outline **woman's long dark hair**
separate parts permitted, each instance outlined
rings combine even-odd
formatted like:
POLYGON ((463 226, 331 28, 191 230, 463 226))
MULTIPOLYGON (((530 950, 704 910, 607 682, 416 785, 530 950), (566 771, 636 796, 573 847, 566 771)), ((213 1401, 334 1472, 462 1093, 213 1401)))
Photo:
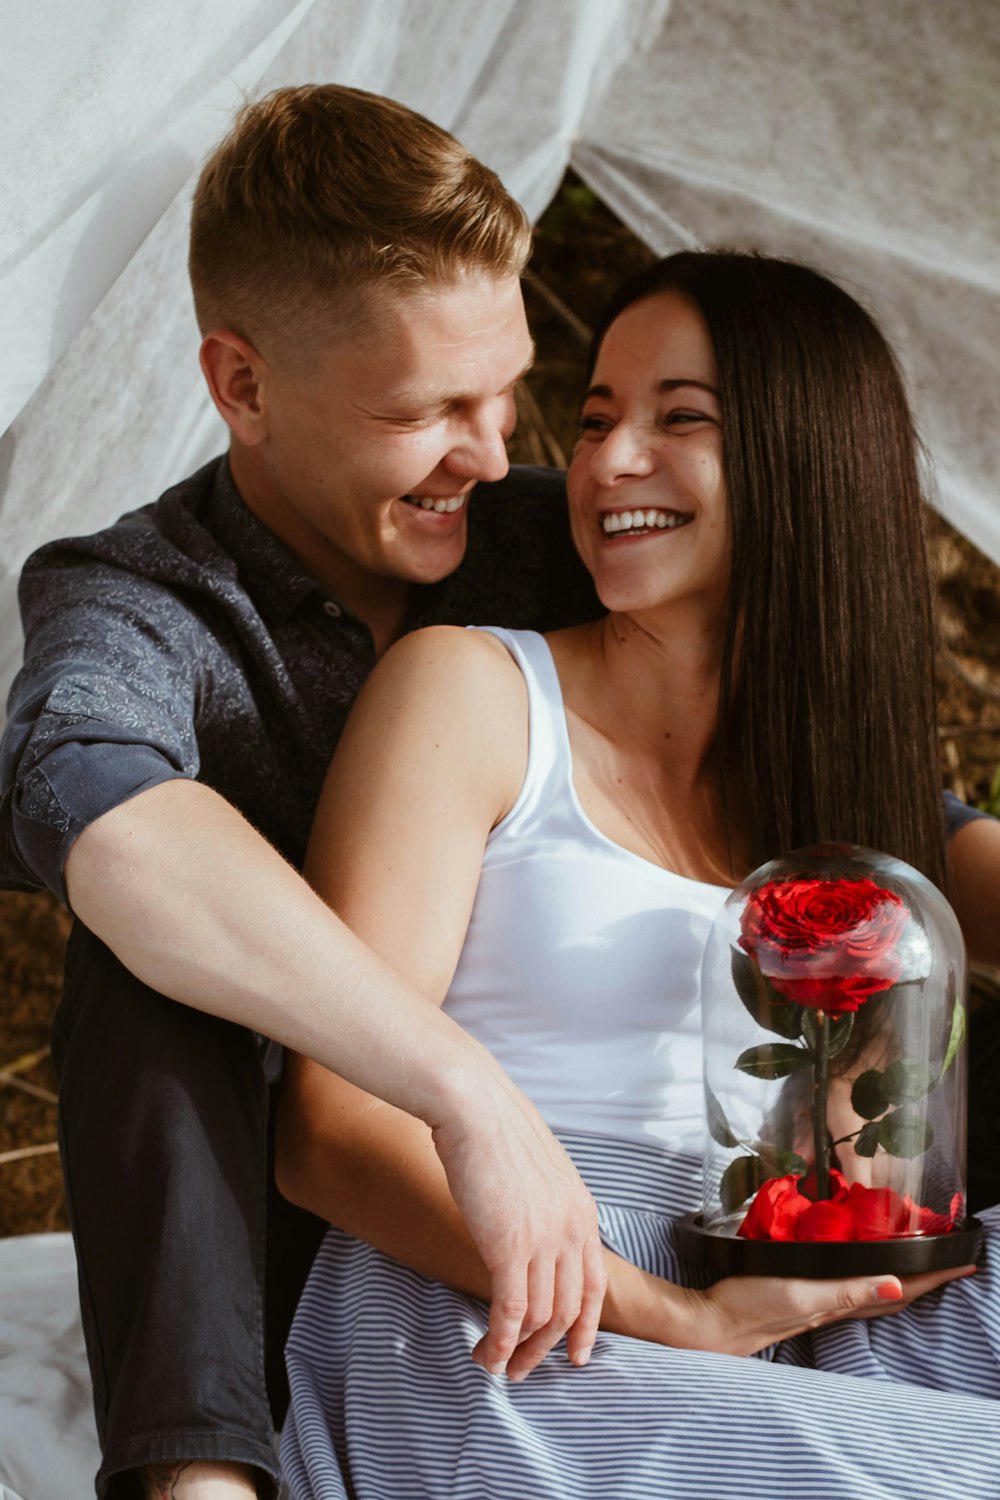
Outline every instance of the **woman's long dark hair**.
POLYGON ((720 387, 725 469, 731 506, 732 576, 720 689, 718 747, 724 763, 739 762, 754 864, 809 843, 846 840, 894 854, 921 870, 942 889, 946 882, 942 803, 935 732, 933 601, 925 550, 918 442, 896 359, 870 315, 840 287, 811 269, 783 260, 733 252, 680 252, 633 277, 612 301, 595 335, 591 366, 610 323, 632 303, 670 290, 684 293, 700 308, 714 344, 720 387))

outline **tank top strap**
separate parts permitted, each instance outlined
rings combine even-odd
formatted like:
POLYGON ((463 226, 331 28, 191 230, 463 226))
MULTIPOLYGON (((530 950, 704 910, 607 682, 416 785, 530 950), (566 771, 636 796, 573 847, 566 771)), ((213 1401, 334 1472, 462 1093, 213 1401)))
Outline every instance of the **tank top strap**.
POLYGON ((515 804, 490 835, 490 844, 502 835, 524 834, 542 815, 548 816, 557 810, 573 816, 574 801, 571 788, 572 761, 561 686, 550 648, 542 635, 534 631, 505 629, 500 627, 471 627, 493 635, 504 645, 520 668, 527 686, 529 713, 529 748, 525 779, 515 804))

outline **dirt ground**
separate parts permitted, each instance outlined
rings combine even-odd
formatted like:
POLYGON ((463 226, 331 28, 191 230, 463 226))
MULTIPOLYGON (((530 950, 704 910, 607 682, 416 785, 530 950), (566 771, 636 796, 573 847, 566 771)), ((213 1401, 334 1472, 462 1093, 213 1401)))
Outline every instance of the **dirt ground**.
MULTIPOLYGON (((0 892, 0 1236, 66 1228, 65 1200, 55 1147, 56 1133, 55 1081, 47 1050, 49 1023, 59 994, 62 956, 69 925, 67 915, 52 898, 0 892)), ((611 285, 651 256, 584 188, 570 177, 540 225, 526 300, 538 347, 537 363, 521 401, 521 420, 511 453, 515 460, 562 465, 573 444, 588 326, 611 285)), ((1000 784, 991 785, 1000 765, 1000 570, 939 518, 930 517, 930 554, 937 579, 942 648, 939 668, 942 777, 961 796, 974 803, 991 798, 1000 813, 1000 784)))

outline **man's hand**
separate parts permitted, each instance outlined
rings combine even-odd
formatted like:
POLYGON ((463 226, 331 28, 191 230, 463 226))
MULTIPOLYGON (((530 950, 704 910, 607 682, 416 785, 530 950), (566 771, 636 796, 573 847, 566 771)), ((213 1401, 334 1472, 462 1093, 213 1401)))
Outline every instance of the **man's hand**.
POLYGON ((504 1372, 515 1349, 530 1339, 511 1377, 522 1380, 566 1334, 567 1351, 574 1364, 586 1365, 595 1341, 607 1279, 594 1204, 572 1162, 534 1109, 497 1067, 482 1081, 462 1116, 434 1127, 433 1139, 447 1175, 451 1192, 492 1279, 489 1329, 473 1356, 491 1374, 504 1372))

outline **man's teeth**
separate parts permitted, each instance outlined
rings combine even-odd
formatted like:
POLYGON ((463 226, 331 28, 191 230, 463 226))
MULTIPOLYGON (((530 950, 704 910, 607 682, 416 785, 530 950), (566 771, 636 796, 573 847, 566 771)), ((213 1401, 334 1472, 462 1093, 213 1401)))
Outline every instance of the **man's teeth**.
POLYGON ((646 532, 657 529, 674 529, 687 523, 690 518, 675 512, 653 509, 604 513, 601 518, 601 524, 605 534, 615 534, 623 532, 646 532))
POLYGON ((450 514, 459 510, 465 503, 466 495, 448 498, 417 496, 407 496, 406 499, 412 504, 427 511, 450 514))

